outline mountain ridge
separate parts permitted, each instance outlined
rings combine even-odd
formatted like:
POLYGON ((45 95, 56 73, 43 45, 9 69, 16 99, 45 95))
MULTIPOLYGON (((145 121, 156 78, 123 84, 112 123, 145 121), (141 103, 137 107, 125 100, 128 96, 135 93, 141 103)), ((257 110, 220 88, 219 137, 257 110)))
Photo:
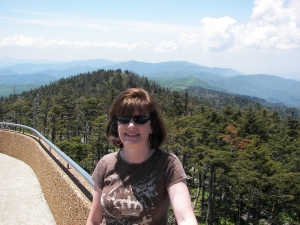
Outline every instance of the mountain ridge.
POLYGON ((77 75, 82 73, 96 71, 100 69, 109 70, 115 70, 120 69, 123 71, 130 71, 153 80, 166 86, 173 89, 177 88, 182 89, 190 87, 194 85, 202 87, 207 89, 257 97, 264 99, 268 101, 281 103, 291 107, 295 107, 300 108, 300 82, 295 80, 288 79, 273 75, 261 74, 246 75, 236 70, 229 68, 208 67, 184 61, 171 61, 156 63, 139 62, 132 60, 126 62, 118 61, 112 61, 105 59, 98 59, 80 60, 58 63, 33 63, 27 62, 19 64, 7 66, 2 66, 5 64, 0 60, 0 84, 13 85, 38 84, 42 85, 59 79, 77 75), (195 77, 199 80, 190 80, 195 77))

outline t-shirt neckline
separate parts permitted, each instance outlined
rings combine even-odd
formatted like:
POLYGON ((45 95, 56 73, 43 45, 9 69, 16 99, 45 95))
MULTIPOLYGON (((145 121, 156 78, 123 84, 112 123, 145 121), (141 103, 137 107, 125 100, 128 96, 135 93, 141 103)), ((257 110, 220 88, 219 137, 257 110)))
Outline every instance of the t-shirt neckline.
POLYGON ((154 149, 153 153, 144 161, 140 163, 130 163, 126 161, 121 157, 120 152, 123 151, 124 151, 124 149, 120 149, 117 154, 117 160, 127 165, 132 166, 139 166, 147 163, 153 159, 157 153, 158 152, 157 149, 154 149))

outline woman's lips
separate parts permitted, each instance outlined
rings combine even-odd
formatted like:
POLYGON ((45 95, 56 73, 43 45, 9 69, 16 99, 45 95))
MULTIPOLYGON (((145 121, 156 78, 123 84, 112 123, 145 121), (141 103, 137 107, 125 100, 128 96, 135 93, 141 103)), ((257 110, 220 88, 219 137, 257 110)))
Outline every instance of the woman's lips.
POLYGON ((136 133, 135 133, 125 133, 126 135, 130 137, 135 137, 140 135, 136 133))

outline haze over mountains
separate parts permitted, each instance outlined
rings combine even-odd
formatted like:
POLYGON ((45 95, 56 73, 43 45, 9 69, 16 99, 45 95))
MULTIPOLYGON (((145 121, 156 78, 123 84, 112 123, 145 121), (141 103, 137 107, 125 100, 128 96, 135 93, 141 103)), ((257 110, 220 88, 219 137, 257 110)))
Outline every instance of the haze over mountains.
POLYGON ((199 87, 228 93, 232 93, 257 97, 273 102, 285 104, 286 106, 300 108, 300 81, 287 79, 277 76, 263 74, 245 75, 238 71, 228 68, 212 68, 182 61, 175 61, 156 63, 136 62, 138 61, 119 62, 102 59, 96 59, 79 61, 63 62, 37 61, 27 61, 9 58, 0 58, 0 96, 6 96, 15 92, 19 93, 62 78, 93 71, 100 69, 111 69, 115 70, 120 69, 123 71, 128 70, 152 80, 171 89, 184 89, 190 87, 199 87))

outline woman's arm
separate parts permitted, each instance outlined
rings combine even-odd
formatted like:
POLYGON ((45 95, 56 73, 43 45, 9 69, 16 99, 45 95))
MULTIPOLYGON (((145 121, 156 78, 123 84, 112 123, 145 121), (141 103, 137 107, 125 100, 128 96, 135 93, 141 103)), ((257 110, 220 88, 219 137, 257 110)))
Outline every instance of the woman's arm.
POLYGON ((194 214, 190 197, 189 191, 185 182, 183 181, 173 185, 168 188, 168 192, 175 217, 178 224, 179 225, 196 225, 198 224, 196 218, 194 214))
POLYGON ((93 193, 93 198, 91 210, 89 215, 87 221, 86 225, 98 225, 102 222, 103 218, 103 209, 101 203, 101 201, 102 189, 101 189, 95 184, 94 190, 93 193))

